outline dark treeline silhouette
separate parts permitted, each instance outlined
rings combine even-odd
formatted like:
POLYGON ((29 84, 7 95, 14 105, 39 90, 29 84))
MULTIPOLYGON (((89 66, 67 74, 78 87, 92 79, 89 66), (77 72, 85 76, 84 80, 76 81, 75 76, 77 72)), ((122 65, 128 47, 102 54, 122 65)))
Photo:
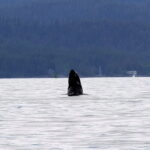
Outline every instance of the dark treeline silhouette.
POLYGON ((59 76, 66 76, 70 68, 74 68, 83 76, 98 76, 99 68, 100 65, 104 76, 127 76, 126 72, 130 70, 137 70, 140 75, 146 76, 150 75, 150 19, 150 8, 149 10, 150 2, 147 0, 91 0, 34 0, 0 0, 0 77, 45 77, 50 76, 54 77, 59 76))

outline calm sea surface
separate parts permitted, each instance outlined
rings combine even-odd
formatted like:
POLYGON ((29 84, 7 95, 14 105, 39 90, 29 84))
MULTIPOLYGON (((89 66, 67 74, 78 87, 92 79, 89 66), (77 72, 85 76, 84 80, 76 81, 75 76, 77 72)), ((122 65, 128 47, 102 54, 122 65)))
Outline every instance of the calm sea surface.
POLYGON ((67 79, 0 79, 0 150, 150 150, 150 78, 134 78, 97 78, 81 79, 85 95, 77 97, 69 97, 66 95, 67 91, 67 79))

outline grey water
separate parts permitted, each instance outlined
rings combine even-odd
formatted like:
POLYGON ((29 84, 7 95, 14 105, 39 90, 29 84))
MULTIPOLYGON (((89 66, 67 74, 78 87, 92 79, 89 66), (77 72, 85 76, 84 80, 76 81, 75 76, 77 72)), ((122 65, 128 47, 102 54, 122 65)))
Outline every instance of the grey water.
POLYGON ((66 95, 67 91, 67 79, 1 79, 0 82, 0 150, 149 150, 150 148, 150 78, 134 78, 85 78, 81 79, 85 95, 74 97, 69 97, 66 95))

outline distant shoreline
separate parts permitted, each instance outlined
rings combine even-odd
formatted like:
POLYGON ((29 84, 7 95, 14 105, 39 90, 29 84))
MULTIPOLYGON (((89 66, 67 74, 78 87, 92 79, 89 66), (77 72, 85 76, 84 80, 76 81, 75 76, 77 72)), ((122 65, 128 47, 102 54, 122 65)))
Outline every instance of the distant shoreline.
MULTIPOLYGON (((57 78, 51 77, 0 77, 0 79, 66 79, 64 78, 68 79, 68 77, 55 77, 57 78)), ((150 76, 138 76, 134 77, 126 76, 112 76, 98 77, 94 76, 96 77, 87 77, 81 76, 81 79, 88 78, 150 78, 150 76)))

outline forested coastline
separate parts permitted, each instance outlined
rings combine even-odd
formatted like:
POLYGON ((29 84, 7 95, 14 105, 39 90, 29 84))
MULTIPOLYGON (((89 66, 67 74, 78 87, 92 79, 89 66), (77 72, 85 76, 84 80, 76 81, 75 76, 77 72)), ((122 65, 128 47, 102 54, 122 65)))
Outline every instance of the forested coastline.
POLYGON ((127 71, 136 69, 140 76, 150 76, 150 23, 149 19, 150 15, 150 9, 149 11, 150 2, 146 0, 141 1, 137 0, 124 1, 110 0, 105 1, 103 0, 83 0, 82 2, 78 0, 30 0, 13 0, 0 0, 0 77, 62 77, 67 76, 69 70, 72 68, 76 69, 81 76, 90 77, 98 76, 99 72, 99 67, 101 67, 102 75, 105 76, 127 76, 127 71))

